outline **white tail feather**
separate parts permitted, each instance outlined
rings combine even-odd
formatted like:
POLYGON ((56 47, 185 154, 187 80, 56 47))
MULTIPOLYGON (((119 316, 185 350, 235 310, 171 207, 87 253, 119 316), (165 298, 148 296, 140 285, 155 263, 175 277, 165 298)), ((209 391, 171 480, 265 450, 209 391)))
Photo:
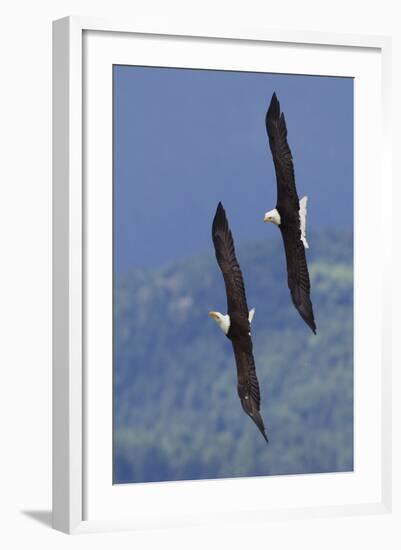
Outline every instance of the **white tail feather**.
POLYGON ((299 211, 300 219, 301 239, 303 243, 305 248, 309 248, 308 241, 307 243, 306 236, 306 225, 307 207, 307 203, 308 197, 306 196, 299 201, 300 208, 299 211))
POLYGON ((248 319, 250 324, 252 322, 255 312, 255 308, 252 308, 249 312, 248 319))

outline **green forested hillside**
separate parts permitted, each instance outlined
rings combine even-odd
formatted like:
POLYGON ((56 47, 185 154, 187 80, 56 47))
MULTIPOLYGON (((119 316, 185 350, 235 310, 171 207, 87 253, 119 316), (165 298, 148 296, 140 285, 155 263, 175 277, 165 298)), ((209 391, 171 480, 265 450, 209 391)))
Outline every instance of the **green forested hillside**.
POLYGON ((314 308, 318 333, 315 337, 293 308, 286 282, 283 248, 277 231, 277 238, 268 238, 265 242, 247 243, 237 247, 237 255, 244 275, 249 307, 256 306, 256 312, 252 326, 256 367, 261 389, 262 411, 269 438, 268 446, 250 419, 243 413, 236 391, 236 370, 230 342, 207 315, 210 310, 226 311, 224 284, 213 253, 189 258, 158 271, 134 271, 115 281, 114 328, 114 482, 133 482, 319 472, 353 470, 353 307, 352 234, 342 232, 328 232, 309 236, 310 250, 308 254, 314 308))

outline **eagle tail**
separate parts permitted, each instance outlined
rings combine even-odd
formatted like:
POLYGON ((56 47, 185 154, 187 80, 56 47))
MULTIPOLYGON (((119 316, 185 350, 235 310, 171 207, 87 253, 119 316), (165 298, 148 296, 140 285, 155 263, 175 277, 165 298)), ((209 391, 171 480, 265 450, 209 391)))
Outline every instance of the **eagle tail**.
POLYGON ((306 237, 306 229, 307 207, 307 203, 308 197, 306 196, 299 200, 300 209, 299 207, 300 224, 301 234, 301 239, 303 243, 305 248, 309 248, 309 246, 306 237))

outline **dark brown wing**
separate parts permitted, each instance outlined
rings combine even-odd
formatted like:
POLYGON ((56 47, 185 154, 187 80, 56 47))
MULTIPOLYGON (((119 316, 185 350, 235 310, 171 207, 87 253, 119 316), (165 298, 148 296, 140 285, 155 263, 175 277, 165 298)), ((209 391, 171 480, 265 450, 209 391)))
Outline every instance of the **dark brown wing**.
POLYGON ((238 312, 243 317, 248 319, 248 308, 243 280, 241 270, 236 257, 233 239, 229 227, 224 208, 220 202, 219 202, 213 222, 212 229, 212 237, 215 249, 216 258, 223 275, 226 289, 227 299, 227 311, 230 316, 238 312))
POLYGON ((244 352, 237 343, 233 342, 233 347, 237 368, 238 386, 237 384, 238 393, 244 412, 253 420, 266 441, 268 442, 263 420, 260 411, 260 393, 258 380, 256 374, 254 358, 252 352, 244 352))
POLYGON ((288 278, 288 284, 293 302, 300 315, 312 330, 316 334, 316 328, 310 294, 310 282, 304 247, 301 237, 299 213, 299 200, 296 188, 292 155, 287 140, 287 129, 284 114, 280 112, 280 105, 274 92, 266 117, 266 126, 271 150, 275 167, 277 184, 277 207, 282 220, 280 227, 282 233, 286 254, 288 278))
POLYGON ((292 155, 287 140, 287 129, 284 114, 280 112, 280 104, 275 93, 273 94, 270 105, 266 115, 266 127, 275 168, 277 184, 277 206, 280 211, 280 204, 284 201, 288 204, 290 201, 294 208, 299 209, 299 200, 295 184, 294 169, 292 155))
POLYGON ((227 298, 227 311, 230 317, 230 328, 227 336, 231 339, 236 360, 238 383, 238 394, 245 413, 252 418, 265 439, 267 441, 263 420, 260 414, 260 393, 252 350, 252 343, 248 318, 249 314, 242 274, 237 260, 232 236, 223 206, 219 202, 212 226, 212 235, 217 261, 222 272, 225 283, 227 298))
POLYGON ((312 304, 310 298, 310 282, 304 246, 301 237, 299 228, 294 224, 290 225, 280 227, 284 243, 287 264, 288 284, 291 294, 292 300, 296 308, 303 319, 316 335, 316 324, 315 324, 312 304))

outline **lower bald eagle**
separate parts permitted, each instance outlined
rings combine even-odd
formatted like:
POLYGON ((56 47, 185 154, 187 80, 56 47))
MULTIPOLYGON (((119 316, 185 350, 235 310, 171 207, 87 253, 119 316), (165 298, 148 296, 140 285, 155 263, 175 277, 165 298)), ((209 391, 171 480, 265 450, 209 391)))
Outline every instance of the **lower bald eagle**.
POLYGON ((213 318, 232 344, 237 368, 237 391, 244 411, 255 423, 265 440, 268 441, 262 417, 260 413, 260 393, 258 381, 256 374, 250 326, 255 310, 248 310, 244 285, 241 270, 236 258, 233 240, 224 209, 220 201, 213 221, 212 230, 212 237, 217 261, 222 272, 226 288, 227 302, 227 315, 215 311, 209 312, 209 316, 213 318))
POLYGON ((277 185, 277 201, 276 208, 266 213, 264 217, 264 223, 272 222, 279 227, 284 243, 287 266, 288 283, 293 303, 304 321, 316 335, 316 327, 310 293, 310 282, 305 252, 308 245, 306 238, 306 216, 307 196, 299 200, 296 188, 292 155, 287 140, 287 129, 284 114, 280 112, 280 105, 274 92, 266 117, 266 127, 275 168, 277 185))

